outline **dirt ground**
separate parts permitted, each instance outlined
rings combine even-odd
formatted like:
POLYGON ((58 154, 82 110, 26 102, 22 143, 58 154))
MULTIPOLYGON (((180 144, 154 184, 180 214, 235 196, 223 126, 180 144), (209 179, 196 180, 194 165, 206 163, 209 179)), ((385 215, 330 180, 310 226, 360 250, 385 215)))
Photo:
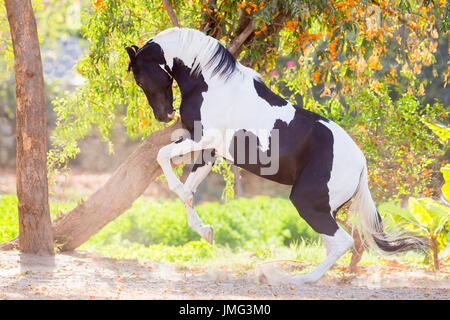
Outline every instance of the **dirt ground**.
POLYGON ((290 266, 286 264, 263 265, 244 273, 236 273, 221 269, 180 269, 168 264, 145 261, 111 259, 97 256, 87 252, 79 251, 63 254, 58 254, 54 257, 40 257, 20 253, 16 251, 0 252, 0 299, 119 299, 225 299, 229 300, 240 299, 332 299, 345 300, 349 299, 368 300, 374 299, 393 300, 423 299, 430 300, 448 300, 450 296, 450 276, 446 273, 434 273, 421 270, 393 271, 391 267, 383 267, 363 268, 361 273, 355 276, 347 274, 337 275, 327 275, 316 284, 292 287, 288 280, 292 273, 290 266))

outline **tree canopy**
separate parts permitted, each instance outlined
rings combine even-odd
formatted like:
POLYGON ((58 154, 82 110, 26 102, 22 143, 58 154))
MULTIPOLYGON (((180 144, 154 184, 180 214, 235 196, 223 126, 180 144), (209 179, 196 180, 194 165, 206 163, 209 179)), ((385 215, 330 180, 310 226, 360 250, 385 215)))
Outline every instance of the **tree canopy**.
MULTIPOLYGON (((72 93, 54 101, 58 122, 52 138, 53 149, 49 153, 49 165, 55 170, 79 153, 78 141, 96 129, 113 151, 110 139, 115 123, 124 123, 131 138, 144 137, 165 125, 156 121, 142 91, 126 73, 128 58, 124 46, 134 44, 139 46, 164 29, 174 26, 169 13, 172 8, 179 26, 198 29, 214 37, 230 49, 242 63, 259 71, 272 90, 339 123, 352 135, 366 154, 370 167, 371 178, 379 197, 397 194, 433 194, 437 188, 431 178, 436 177, 446 146, 429 131, 427 123, 445 123, 448 115, 445 105, 449 98, 445 91, 449 75, 448 55, 449 3, 444 0, 384 0, 360 1, 352 0, 222 1, 218 0, 181 1, 94 0, 90 3, 82 1, 81 35, 89 44, 89 51, 80 61, 76 69, 85 79, 85 84, 72 93)), ((175 84, 175 105, 179 104, 180 96, 175 84)))

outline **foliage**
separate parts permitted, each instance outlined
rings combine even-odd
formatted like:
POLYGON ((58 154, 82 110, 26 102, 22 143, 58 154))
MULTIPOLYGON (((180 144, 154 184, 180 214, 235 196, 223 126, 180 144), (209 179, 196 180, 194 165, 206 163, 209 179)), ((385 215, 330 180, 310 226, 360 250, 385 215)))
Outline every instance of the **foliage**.
MULTIPOLYGON (((267 197, 258 197, 253 199, 247 199, 243 198, 230 201, 224 204, 216 203, 205 203, 197 206, 196 210, 204 223, 214 225, 214 232, 215 244, 232 248, 250 248, 263 245, 287 245, 293 241, 297 241, 301 238, 317 239, 317 235, 299 217, 297 212, 288 200, 274 199, 267 197)), ((178 246, 190 241, 200 240, 200 236, 191 229, 187 224, 185 208, 181 201, 165 200, 156 202, 139 198, 129 211, 112 222, 91 239, 90 242, 101 243, 105 245, 117 243, 124 241, 136 242, 147 246, 155 244, 172 245, 178 246)))
POLYGON ((374 196, 379 200, 385 200, 390 196, 401 197, 413 194, 429 196, 436 193, 436 188, 433 184, 441 163, 435 160, 443 156, 444 148, 435 135, 422 123, 423 118, 434 122, 447 116, 448 112, 444 106, 438 104, 422 106, 414 96, 407 93, 403 94, 398 100, 393 100, 386 91, 377 93, 366 88, 358 94, 347 98, 348 108, 340 113, 341 124, 348 130, 364 152, 368 161, 370 185, 374 196))
POLYGON ((233 199, 235 194, 234 191, 234 174, 231 169, 231 168, 226 162, 224 159, 217 159, 212 169, 212 171, 219 174, 223 176, 225 181, 225 185, 224 189, 222 193, 222 199, 226 200, 233 199))
MULTIPOLYGON (((364 147, 370 145, 371 151, 385 139, 390 140, 388 125, 392 119, 395 123, 393 131, 399 132, 402 117, 407 114, 411 121, 417 120, 411 112, 416 112, 433 122, 444 113, 439 105, 423 108, 418 98, 424 95, 426 84, 418 78, 424 67, 433 68, 439 37, 445 36, 448 6, 445 1, 351 1, 331 0, 309 1, 171 1, 182 26, 199 29, 218 39, 224 44, 233 43, 251 21, 254 25, 254 30, 238 50, 240 61, 261 71, 266 78, 273 69, 281 68, 280 61, 288 57, 290 64, 282 77, 272 76, 272 89, 294 99, 303 94, 305 101, 312 101, 318 89, 322 97, 333 98, 318 104, 304 104, 309 108, 338 121, 345 118, 351 123, 339 122, 347 129, 357 131, 356 121, 350 122, 351 116, 366 121, 366 112, 370 110, 371 129, 385 126, 375 137, 378 141, 367 135, 359 143, 364 147), (396 85, 402 97, 402 102, 385 102, 389 92, 396 85), (351 92, 355 98, 347 102, 338 100, 351 92), (396 113, 397 107, 401 108, 400 116, 396 113), (376 103, 362 107, 362 103, 376 103), (384 117, 377 117, 380 111, 384 117)), ((96 129, 114 152, 109 139, 114 122, 123 121, 131 138, 145 137, 152 131, 160 129, 164 124, 151 120, 152 111, 142 92, 126 74, 127 58, 123 46, 133 44, 141 45, 149 38, 172 25, 161 1, 111 0, 97 0, 84 10, 81 34, 90 43, 89 52, 80 62, 77 69, 86 79, 86 84, 78 89, 76 94, 54 101, 58 119, 52 142, 54 147, 49 154, 50 168, 58 168, 79 153, 78 141, 96 129)), ((413 159, 404 153, 405 159, 400 166, 414 176, 410 182, 404 175, 397 181, 404 190, 405 183, 418 183, 421 170, 431 164, 426 159, 421 165, 408 169, 413 159)), ((443 69, 437 76, 439 83, 446 83, 449 70, 443 69)), ((425 142, 430 148, 424 148, 423 153, 435 153, 439 149, 430 142, 425 142)), ((429 185, 416 188, 415 193, 432 192, 429 185)), ((419 126, 416 138, 424 139, 423 126, 419 126)), ((402 146, 411 150, 409 144, 418 145, 417 141, 406 141, 402 146)), ((381 151, 374 154, 373 164, 383 156, 381 151)), ((180 102, 179 91, 175 88, 175 106, 180 102)), ((230 181, 230 169, 220 169, 230 181)), ((390 159, 384 166, 391 166, 396 160, 390 159)), ((375 173, 371 176, 381 179, 385 177, 375 173)), ((223 194, 230 195, 230 187, 223 194)), ((430 183, 427 175, 425 183, 430 183)), ((399 134, 396 141, 402 140, 399 134)))
MULTIPOLYGON (((391 216, 396 223, 401 225, 407 230, 414 232, 419 235, 428 239, 430 244, 430 248, 433 258, 435 269, 439 271, 439 254, 445 246, 447 241, 450 224, 450 209, 447 202, 442 203, 430 198, 425 198, 417 199, 411 196, 408 201, 409 205, 409 211, 407 214, 399 212, 391 212, 391 216)), ((442 143, 448 144, 450 129, 444 126, 430 123, 426 121, 421 121, 426 125, 439 137, 442 143)), ((450 176, 448 173, 449 165, 440 169, 445 181, 444 185, 441 189, 445 200, 449 198, 450 194, 448 188, 450 181, 450 176)))
POLYGON ((0 213, 1 211, 0 220, 0 244, 11 239, 18 235, 18 217, 17 210, 18 204, 17 197, 12 195, 8 195, 4 196, 0 196, 0 213))
POLYGON ((435 179, 441 164, 439 159, 445 154, 446 146, 429 129, 428 123, 435 122, 439 119, 445 119, 448 115, 448 109, 438 103, 423 106, 415 96, 406 92, 393 99, 388 90, 382 89, 377 92, 369 88, 364 88, 343 100, 332 98, 321 104, 313 99, 303 99, 305 107, 327 117, 340 124, 354 139, 365 155, 369 166, 369 177, 372 194, 377 200, 384 201, 392 197, 404 197, 411 194, 428 196, 436 193, 435 179))
POLYGON ((447 144, 450 140, 450 128, 447 127, 440 124, 436 124, 427 122, 428 121, 423 121, 426 126, 431 130, 438 136, 440 140, 443 144, 447 144))
MULTIPOLYGON (((258 197, 251 199, 242 198, 230 201, 224 204, 218 203, 205 203, 195 207, 204 223, 214 225, 215 237, 215 244, 232 248, 254 248, 262 246, 275 246, 288 245, 301 239, 312 240, 317 240, 318 236, 299 216, 296 210, 288 200, 266 197, 258 197)), ((125 243, 136 243, 146 246, 155 245, 180 246, 192 241, 200 241, 200 236, 187 225, 185 205, 180 201, 166 200, 156 201, 139 198, 128 211, 110 223, 90 240, 89 244, 113 245, 125 243)), ((18 231, 17 210, 17 200, 15 196, 0 196, 0 211, 5 213, 0 216, 0 229, 3 233, 1 240, 6 241, 16 236, 18 231)), ((68 203, 51 203, 50 208, 52 219, 56 218, 61 212, 66 212, 77 204, 69 201, 68 203)))
POLYGON ((95 244, 88 242, 81 248, 96 252, 101 254, 119 259, 135 259, 181 263, 186 263, 195 264, 210 258, 217 258, 219 249, 215 246, 212 246, 205 241, 191 241, 179 246, 175 246, 160 244, 154 244, 146 246, 137 242, 131 242, 124 240, 123 242, 104 245, 105 244, 95 244))
MULTIPOLYGON (((109 224, 80 248, 119 259, 145 259, 155 261, 164 261, 190 265, 208 262, 235 266, 240 264, 253 265, 257 262, 280 259, 300 260, 306 263, 318 264, 322 261, 326 253, 318 235, 310 229, 287 200, 264 197, 258 197, 251 199, 241 199, 229 201, 224 205, 216 203, 205 203, 198 206, 198 212, 202 219, 214 227, 216 238, 213 246, 209 245, 187 226, 185 209, 180 201, 157 201, 141 198, 136 201, 132 208, 109 224), (236 215, 238 223, 233 222, 236 215)), ((17 206, 17 198, 12 195, 1 195, 0 200, 0 242, 8 241, 18 235, 17 206)), ((53 220, 62 212, 66 212, 76 206, 76 202, 52 202, 49 209, 53 220)), ((423 266, 423 257, 413 251, 395 257, 413 266, 423 266)), ((380 257, 368 249, 359 264, 375 265, 380 263, 380 257)), ((396 205, 391 202, 380 206, 380 213, 385 214, 400 211, 405 215, 409 211, 403 211, 396 205)), ((339 264, 349 264, 350 252, 343 256, 339 264)))
POLYGON ((450 209, 446 206, 436 201, 429 198, 424 198, 418 199, 411 197, 409 200, 409 215, 392 214, 392 219, 403 226, 407 230, 414 232, 419 235, 428 239, 430 244, 430 252, 432 253, 435 269, 439 270, 439 260, 438 256, 447 243, 447 239, 450 215, 450 209))
MULTIPOLYGON (((46 47, 54 44, 57 39, 71 35, 77 36, 80 28, 79 13, 81 6, 87 4, 89 0, 62 1, 52 0, 48 0, 44 2, 40 0, 32 0, 33 9, 37 22, 38 34, 41 45, 44 38, 46 47)), ((0 60, 5 60, 9 66, 13 66, 14 56, 5 5, 3 1, 0 4, 0 60)))
POLYGON ((447 201, 450 201, 450 165, 446 165, 448 166, 441 168, 441 171, 443 175, 445 182, 441 189, 443 195, 447 201))
MULTIPOLYGON (((428 198, 422 198, 418 199, 411 196, 408 201, 408 211, 400 210, 401 211, 395 210, 390 212, 390 215, 394 222, 406 230, 413 232, 418 235, 428 239, 430 246, 430 253, 432 254, 435 267, 435 269, 439 270, 439 254, 445 246, 447 242, 450 224, 450 208, 444 203, 428 198)), ((450 180, 446 175, 446 184, 448 184, 450 180)))

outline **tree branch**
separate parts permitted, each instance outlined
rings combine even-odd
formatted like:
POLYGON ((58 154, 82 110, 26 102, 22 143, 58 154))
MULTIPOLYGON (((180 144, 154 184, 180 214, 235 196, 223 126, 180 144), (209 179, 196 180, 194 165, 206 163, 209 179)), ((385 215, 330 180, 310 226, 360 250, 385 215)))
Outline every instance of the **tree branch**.
POLYGON ((242 32, 227 45, 227 48, 235 57, 238 53, 240 48, 245 41, 252 33, 255 29, 255 26, 253 20, 251 20, 242 32))
MULTIPOLYGON (((53 236, 59 251, 68 251, 73 250, 85 242, 107 224, 131 207, 133 202, 142 194, 151 182, 161 175, 162 171, 156 159, 158 151, 164 146, 172 142, 175 130, 182 128, 181 122, 178 121, 169 127, 152 133, 125 161, 111 176, 108 181, 86 200, 79 204, 71 211, 54 220, 52 224, 53 236)), ((18 247, 18 237, 0 245, 0 250, 11 250, 18 247)), ((179 159, 173 164, 177 165, 184 160, 179 159)))
POLYGON ((162 0, 163 3, 165 7, 171 21, 174 27, 180 27, 177 17, 169 1, 170 0, 162 0))

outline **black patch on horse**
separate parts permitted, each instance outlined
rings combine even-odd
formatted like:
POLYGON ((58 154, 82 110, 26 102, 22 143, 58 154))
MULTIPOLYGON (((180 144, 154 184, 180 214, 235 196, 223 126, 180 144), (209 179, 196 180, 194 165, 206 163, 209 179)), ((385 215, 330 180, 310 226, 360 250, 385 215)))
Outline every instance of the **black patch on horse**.
MULTIPOLYGON (((334 155, 333 150, 334 138, 332 132, 321 122, 315 121, 309 134, 307 139, 308 147, 303 161, 298 161, 302 164, 302 168, 295 182, 291 191, 290 199, 302 218, 318 233, 333 236, 338 228, 337 224, 331 213, 328 183, 330 181, 334 155)), ((311 115, 303 112, 301 118, 308 119, 311 115)))
POLYGON ((254 86, 259 97, 260 97, 265 100, 272 106, 283 106, 287 104, 287 101, 274 93, 259 79, 254 79, 254 86))
POLYGON ((183 61, 177 58, 174 58, 172 70, 172 73, 178 84, 182 97, 182 101, 180 107, 180 114, 183 127, 193 134, 195 121, 201 121, 201 116, 200 109, 203 102, 203 98, 202 93, 208 91, 208 87, 200 70, 198 74, 192 74, 192 69, 186 66, 183 61))
POLYGON ((150 40, 150 41, 146 42, 142 47, 137 50, 136 55, 143 55, 143 56, 145 60, 154 61, 160 64, 166 64, 165 58, 164 57, 164 53, 160 45, 150 40))
POLYGON ((215 161, 215 150, 213 149, 205 149, 201 151, 201 152, 197 159, 196 159, 191 171, 191 172, 195 172, 198 168, 202 167, 207 164, 210 163, 214 163, 215 161))
MULTIPOLYGON (((289 185, 294 185, 297 179, 309 162, 313 162, 322 163, 324 174, 327 169, 331 171, 333 146, 333 139, 331 131, 318 121, 321 120, 328 122, 329 120, 319 115, 307 110, 297 107, 294 117, 289 123, 279 119, 275 121, 269 140, 269 146, 267 151, 263 152, 260 149, 260 143, 258 138, 252 133, 244 129, 237 131, 233 137, 232 143, 229 147, 229 151, 233 158, 234 164, 261 177, 261 168, 271 166, 260 161, 262 156, 266 159, 276 155, 274 147, 278 147, 278 153, 279 169, 274 175, 263 175, 264 178, 284 184, 289 185), (277 146, 273 145, 274 130, 278 130, 278 139, 277 146), (256 151, 258 157, 256 163, 250 163, 250 155, 254 155, 256 151), (239 157, 246 160, 239 163, 237 161, 239 157), (317 157, 318 149, 323 158, 317 157), (324 150, 320 150, 321 145, 324 150)), ((323 176, 321 183, 321 187, 326 188, 326 184, 329 180, 329 176, 323 176)))
POLYGON ((169 115, 173 113, 173 94, 172 89, 173 77, 160 67, 166 65, 163 50, 159 44, 149 41, 141 49, 134 45, 130 47, 125 47, 130 59, 130 63, 128 69, 132 71, 137 84, 142 88, 157 120, 163 122, 168 122, 172 119, 169 115))
POLYGON ((308 118, 313 121, 317 121, 321 120, 325 122, 329 123, 330 120, 318 114, 306 109, 303 109, 302 107, 298 107, 300 108, 296 111, 301 113, 303 117, 308 118))

